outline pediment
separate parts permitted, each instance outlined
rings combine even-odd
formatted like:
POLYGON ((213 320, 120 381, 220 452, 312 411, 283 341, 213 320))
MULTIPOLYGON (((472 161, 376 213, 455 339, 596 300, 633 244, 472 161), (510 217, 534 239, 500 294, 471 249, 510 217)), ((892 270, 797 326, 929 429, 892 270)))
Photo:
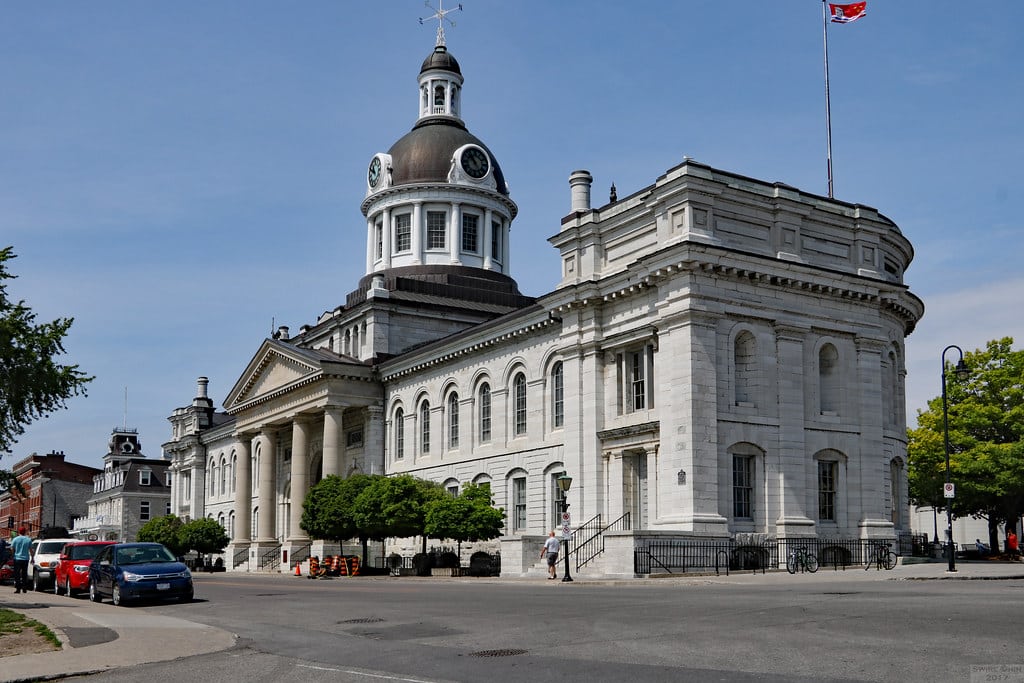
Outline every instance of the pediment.
POLYGON ((280 348, 272 342, 267 342, 261 348, 237 382, 225 401, 225 408, 230 413, 234 409, 258 399, 276 394, 303 383, 315 376, 322 375, 322 370, 319 364, 307 360, 280 348))

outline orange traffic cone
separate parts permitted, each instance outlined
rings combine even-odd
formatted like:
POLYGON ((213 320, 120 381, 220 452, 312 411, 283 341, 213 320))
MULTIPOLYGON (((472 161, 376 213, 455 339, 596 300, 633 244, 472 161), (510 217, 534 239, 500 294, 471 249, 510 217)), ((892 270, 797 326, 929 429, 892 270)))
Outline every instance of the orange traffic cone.
POLYGON ((296 562, 294 575, 297 576, 302 576, 300 566, 301 568, 301 563, 297 562, 296 562))

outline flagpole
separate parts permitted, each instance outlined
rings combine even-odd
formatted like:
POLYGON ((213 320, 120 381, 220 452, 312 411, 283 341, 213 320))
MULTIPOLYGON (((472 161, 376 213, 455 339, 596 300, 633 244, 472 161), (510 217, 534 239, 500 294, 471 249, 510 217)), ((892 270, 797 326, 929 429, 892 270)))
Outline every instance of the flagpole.
POLYGON ((826 101, 826 121, 827 143, 827 169, 828 197, 833 199, 832 151, 831 132, 830 99, 827 36, 827 27, 828 23, 826 1, 828 0, 822 0, 824 59, 825 93, 826 101))

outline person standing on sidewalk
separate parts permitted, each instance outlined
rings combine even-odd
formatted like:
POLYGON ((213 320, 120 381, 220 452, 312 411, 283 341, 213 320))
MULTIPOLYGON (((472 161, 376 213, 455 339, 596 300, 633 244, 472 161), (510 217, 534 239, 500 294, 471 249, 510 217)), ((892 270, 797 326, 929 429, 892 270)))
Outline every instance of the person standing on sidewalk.
POLYGON ((555 579, 557 572, 556 566, 560 547, 560 543, 556 536, 555 531, 551 530, 545 542, 540 555, 541 559, 546 558, 548 567, 549 579, 555 579))
POLYGON ((11 542, 12 555, 13 553, 15 593, 23 592, 28 593, 28 567, 30 556, 31 539, 26 534, 26 530, 23 526, 18 529, 18 535, 11 542))

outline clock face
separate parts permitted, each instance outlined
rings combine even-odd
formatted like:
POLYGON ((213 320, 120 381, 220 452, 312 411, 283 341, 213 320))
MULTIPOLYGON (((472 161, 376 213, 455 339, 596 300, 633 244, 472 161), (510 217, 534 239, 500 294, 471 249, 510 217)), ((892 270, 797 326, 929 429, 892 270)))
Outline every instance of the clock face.
POLYGON ((368 182, 371 187, 376 187, 379 181, 381 172, 381 162, 379 157, 374 157, 369 166, 368 173, 368 182))
POLYGON ((489 169, 489 161, 487 156, 481 149, 474 147, 470 147, 463 152, 461 156, 461 164, 464 171, 471 177, 477 179, 483 178, 487 173, 489 169))

